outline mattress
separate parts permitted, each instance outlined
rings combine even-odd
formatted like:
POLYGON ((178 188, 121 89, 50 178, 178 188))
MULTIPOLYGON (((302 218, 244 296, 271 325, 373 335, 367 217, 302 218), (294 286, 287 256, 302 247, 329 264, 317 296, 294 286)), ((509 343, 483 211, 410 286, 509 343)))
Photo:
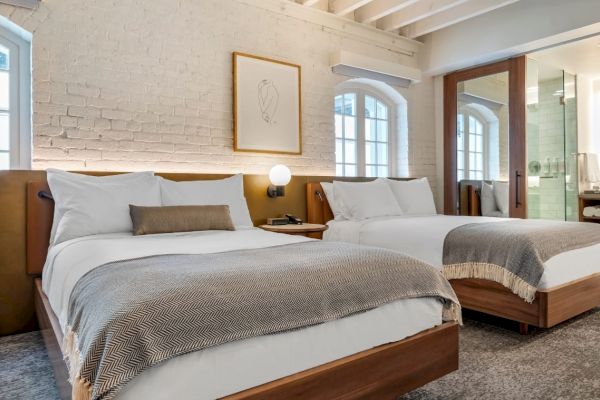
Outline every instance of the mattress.
MULTIPOLYGON (((440 269, 442 265, 444 240, 449 231, 459 226, 470 223, 498 222, 511 220, 506 218, 437 215, 425 216, 403 216, 375 218, 363 221, 328 221, 329 228, 324 234, 324 240, 348 242, 358 244, 388 248, 419 259, 440 269)), ((596 273, 600 273, 600 244, 562 253, 551 258, 545 264, 545 270, 539 285, 539 289, 545 290, 589 276, 596 273)))
MULTIPOLYGON (((400 340, 442 323, 442 304, 435 298, 399 300, 369 311, 326 323, 292 331, 240 340, 171 359, 145 371, 126 386, 118 396, 119 400, 140 399, 211 399, 228 395, 380 345, 400 340)), ((217 231, 137 236, 129 234, 110 234, 90 236, 64 242, 50 249, 43 274, 43 288, 64 332, 66 321, 69 296, 79 278, 100 265, 115 261, 161 254, 201 254, 284 245, 310 240, 303 237, 273 233, 255 229, 233 231, 217 231)))

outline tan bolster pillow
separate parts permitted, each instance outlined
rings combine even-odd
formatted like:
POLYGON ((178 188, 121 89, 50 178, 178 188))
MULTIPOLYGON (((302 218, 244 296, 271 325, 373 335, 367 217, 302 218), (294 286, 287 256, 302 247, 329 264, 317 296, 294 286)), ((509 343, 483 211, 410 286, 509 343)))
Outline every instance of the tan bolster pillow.
POLYGON ((133 235, 139 235, 165 233, 198 231, 213 230, 235 230, 230 214, 229 205, 175 206, 149 207, 130 205, 130 214, 133 225, 133 235))

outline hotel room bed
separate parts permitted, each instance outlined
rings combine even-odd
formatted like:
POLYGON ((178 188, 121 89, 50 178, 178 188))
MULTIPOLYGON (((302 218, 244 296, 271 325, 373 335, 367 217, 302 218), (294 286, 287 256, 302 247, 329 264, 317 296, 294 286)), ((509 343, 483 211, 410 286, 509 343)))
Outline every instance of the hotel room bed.
MULTIPOLYGON (((229 341, 165 359, 147 368, 106 397, 120 399, 214 398, 239 399, 284 399, 290 396, 305 398, 394 398, 458 368, 458 306, 453 306, 451 314, 438 296, 430 294, 416 298, 404 298, 386 302, 358 313, 352 313, 317 324, 229 341)), ((72 349, 79 348, 77 336, 73 339, 70 325, 82 315, 89 320, 94 314, 89 310, 116 296, 112 292, 99 291, 98 300, 89 295, 91 288, 87 286, 96 272, 135 264, 137 260, 178 257, 218 257, 250 251, 257 251, 323 243, 302 237, 272 233, 253 228, 230 231, 210 231, 137 236, 127 233, 96 234, 63 241, 46 250, 52 222, 52 202, 47 198, 48 188, 46 182, 33 182, 28 185, 27 241, 28 273, 43 275, 36 282, 36 312, 57 378, 62 397, 75 399, 89 398, 89 383, 70 386, 66 381, 69 374, 62 358, 65 353, 73 367, 73 360, 89 361, 85 354, 72 358, 72 349), (92 298, 92 305, 78 309, 77 300, 82 295, 92 298)), ((407 267, 415 262, 405 257, 407 267)), ((439 275, 431 268, 430 276, 439 275)), ((117 353, 128 352, 126 346, 117 353)), ((440 280, 452 291, 445 280, 440 280)), ((156 287, 163 288, 158 281, 156 287)))
MULTIPOLYGON (((366 312, 314 326, 282 333, 255 337, 228 343, 171 359, 142 373, 118 395, 117 399, 219 398, 384 344, 397 341, 442 324, 442 305, 435 297, 399 300, 366 312)), ((229 232, 217 231, 135 237, 127 234, 110 234, 91 236, 64 242, 51 249, 43 275, 43 288, 64 332, 66 328, 68 301, 75 285, 81 277, 98 266, 111 262, 163 254, 205 254, 284 245, 309 241, 302 237, 277 234, 254 229, 229 232)))
MULTIPOLYGON (((559 252, 545 261, 541 278, 533 292, 528 287, 530 300, 522 293, 517 294, 516 284, 505 285, 500 278, 487 279, 483 278, 487 271, 476 273, 469 272, 472 276, 461 275, 457 277, 447 275, 463 307, 520 322, 521 333, 526 333, 529 325, 548 328, 600 305, 600 244, 594 244, 559 252)), ((518 223, 522 226, 530 222, 520 220, 500 218, 438 215, 433 212, 427 215, 384 216, 359 220, 336 220, 321 183, 309 183, 307 189, 308 223, 327 223, 329 227, 324 236, 324 240, 345 242, 387 248, 412 256, 435 266, 448 274, 449 270, 444 268, 444 245, 448 234, 460 227, 471 227, 479 224, 518 223)), ((476 242, 474 247, 462 246, 461 251, 476 251, 476 242)), ((460 274, 466 273, 467 269, 463 269, 460 274)), ((522 264, 524 271, 529 268, 522 264)))

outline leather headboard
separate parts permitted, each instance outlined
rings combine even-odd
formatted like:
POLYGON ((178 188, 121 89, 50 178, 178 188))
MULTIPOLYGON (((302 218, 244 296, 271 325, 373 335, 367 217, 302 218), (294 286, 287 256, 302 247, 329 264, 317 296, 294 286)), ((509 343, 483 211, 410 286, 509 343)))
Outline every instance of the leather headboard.
POLYGON ((26 239, 27 243, 26 252, 26 265, 27 273, 35 275, 40 274, 46 259, 53 218, 54 206, 54 202, 50 197, 50 191, 47 182, 38 182, 29 182, 27 185, 27 208, 26 239))

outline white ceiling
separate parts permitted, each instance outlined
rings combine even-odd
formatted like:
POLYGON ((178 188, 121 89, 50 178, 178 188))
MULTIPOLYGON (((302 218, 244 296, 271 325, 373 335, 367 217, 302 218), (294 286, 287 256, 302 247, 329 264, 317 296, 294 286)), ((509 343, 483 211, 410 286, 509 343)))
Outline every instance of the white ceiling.
POLYGON ((548 49, 543 50, 530 54, 530 57, 541 63, 575 74, 585 75, 592 79, 600 79, 600 33, 599 35, 548 49))
POLYGON ((341 17, 350 19, 360 23, 368 24, 384 31, 396 32, 403 36, 413 39, 494 10, 519 1, 520 0, 288 0, 293 2, 332 13, 341 17))

